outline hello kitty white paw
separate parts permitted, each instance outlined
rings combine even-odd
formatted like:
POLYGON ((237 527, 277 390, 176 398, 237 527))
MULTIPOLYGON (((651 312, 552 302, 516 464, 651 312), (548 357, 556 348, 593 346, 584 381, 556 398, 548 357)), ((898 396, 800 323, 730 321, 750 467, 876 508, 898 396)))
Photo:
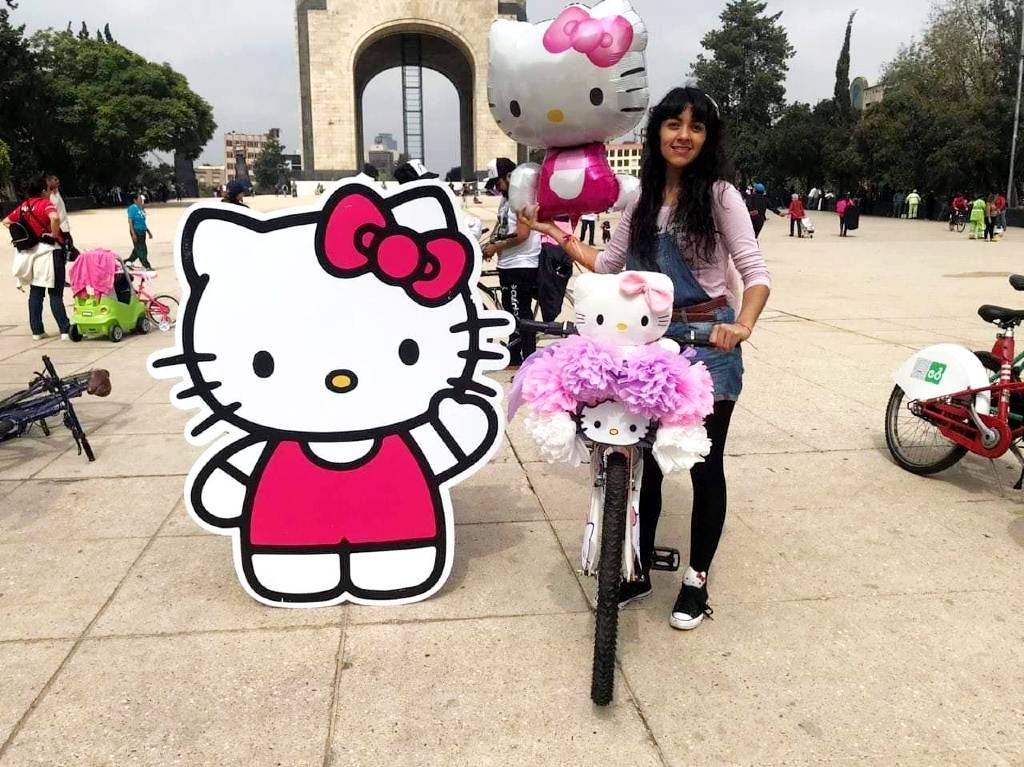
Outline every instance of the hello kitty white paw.
POLYGON ((616 177, 619 184, 619 195, 612 208, 615 211, 622 211, 626 209, 631 202, 638 198, 640 190, 640 180, 632 175, 618 174, 616 177))
POLYGON ((688 470, 710 453, 712 444, 702 424, 687 426, 663 426, 659 429, 651 452, 665 475, 674 471, 688 470))
POLYGON ((525 163, 518 166, 512 173, 509 179, 509 204, 512 210, 518 211, 525 207, 537 204, 539 186, 541 174, 541 166, 535 163, 525 163))
POLYGON ((576 467, 582 463, 587 454, 577 435, 577 427, 575 422, 567 412, 559 412, 551 414, 536 414, 531 411, 525 419, 525 426, 540 450, 541 454, 548 463, 563 462, 576 467))
POLYGON ((497 425, 493 410, 487 402, 477 397, 458 394, 450 394, 439 399, 436 408, 436 420, 450 435, 469 461, 473 461, 481 447, 491 444, 497 425))

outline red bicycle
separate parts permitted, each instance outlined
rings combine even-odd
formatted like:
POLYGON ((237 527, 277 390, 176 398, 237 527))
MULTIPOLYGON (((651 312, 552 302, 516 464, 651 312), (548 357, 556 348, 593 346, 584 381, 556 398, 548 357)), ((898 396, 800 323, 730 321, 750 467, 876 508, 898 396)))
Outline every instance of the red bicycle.
MULTIPOLYGON (((972 351, 954 344, 939 344, 922 350, 908 359, 895 374, 896 383, 887 406, 885 428, 887 446, 896 464, 915 474, 930 475, 951 467, 969 452, 990 459, 999 458, 1010 450, 1022 464, 1022 476, 1015 487, 1020 490, 1024 474, 1024 459, 1019 444, 1024 435, 1024 385, 1021 381, 1021 367, 1024 355, 1015 356, 1015 328, 1024 323, 1024 311, 984 304, 977 312, 982 319, 999 327, 992 351, 972 351)), ((1024 276, 1014 274, 1009 280, 1015 289, 1024 291, 1024 276)))

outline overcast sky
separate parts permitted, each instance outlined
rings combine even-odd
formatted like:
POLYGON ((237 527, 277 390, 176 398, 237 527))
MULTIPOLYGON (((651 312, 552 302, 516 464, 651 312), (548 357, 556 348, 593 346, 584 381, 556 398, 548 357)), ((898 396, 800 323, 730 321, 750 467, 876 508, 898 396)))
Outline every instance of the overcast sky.
MULTIPOLYGON (((91 32, 109 21, 114 38, 151 60, 169 63, 188 78, 192 88, 213 105, 218 130, 201 159, 223 163, 223 132, 230 130, 257 132, 279 126, 287 151, 299 151, 299 105, 294 0, 175 0, 171 4, 160 0, 20 0, 20 7, 12 13, 12 22, 26 24, 30 31, 51 26, 62 30, 70 19, 76 32, 84 18, 91 32)), ((813 102, 832 95, 835 65, 849 12, 858 7, 851 48, 851 76, 863 75, 874 83, 883 65, 923 30, 932 0, 768 0, 771 12, 783 11, 781 20, 797 53, 790 63, 787 99, 813 102)), ((705 33, 716 26, 725 0, 632 0, 651 32, 647 54, 653 100, 686 77, 705 33)), ((425 124, 427 164, 442 171, 458 163, 458 104, 454 89, 441 75, 425 73, 425 124)), ((401 143, 401 102, 397 70, 382 74, 370 84, 365 95, 366 134, 370 140, 378 132, 393 132, 401 143)), ((550 18, 568 3, 564 0, 529 0, 528 13, 532 22, 550 18)))

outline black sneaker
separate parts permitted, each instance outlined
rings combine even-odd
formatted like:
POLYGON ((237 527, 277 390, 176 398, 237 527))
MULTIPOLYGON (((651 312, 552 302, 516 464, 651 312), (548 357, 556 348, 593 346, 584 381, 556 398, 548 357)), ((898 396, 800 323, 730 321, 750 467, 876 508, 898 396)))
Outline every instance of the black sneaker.
POLYGON ((713 611, 708 605, 708 593, 706 585, 699 588, 683 584, 672 611, 669 620, 671 627, 682 630, 690 630, 696 628, 703 620, 705 616, 711 617, 713 611))
POLYGON ((630 582, 621 581, 619 588, 619 608, 621 609, 631 602, 650 596, 652 593, 652 586, 649 577, 645 576, 642 580, 638 580, 630 582))

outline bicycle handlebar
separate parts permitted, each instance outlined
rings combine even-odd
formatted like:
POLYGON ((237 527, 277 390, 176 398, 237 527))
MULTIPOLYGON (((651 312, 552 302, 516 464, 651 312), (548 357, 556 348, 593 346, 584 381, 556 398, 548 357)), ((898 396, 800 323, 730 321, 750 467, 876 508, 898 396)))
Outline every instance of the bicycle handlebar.
MULTIPOLYGON (((549 336, 567 337, 577 334, 577 329, 573 322, 557 322, 551 323, 525 319, 516 319, 517 328, 521 331, 532 332, 549 336)), ((674 335, 671 339, 683 346, 712 347, 710 340, 710 332, 700 332, 691 329, 680 337, 674 335)))

